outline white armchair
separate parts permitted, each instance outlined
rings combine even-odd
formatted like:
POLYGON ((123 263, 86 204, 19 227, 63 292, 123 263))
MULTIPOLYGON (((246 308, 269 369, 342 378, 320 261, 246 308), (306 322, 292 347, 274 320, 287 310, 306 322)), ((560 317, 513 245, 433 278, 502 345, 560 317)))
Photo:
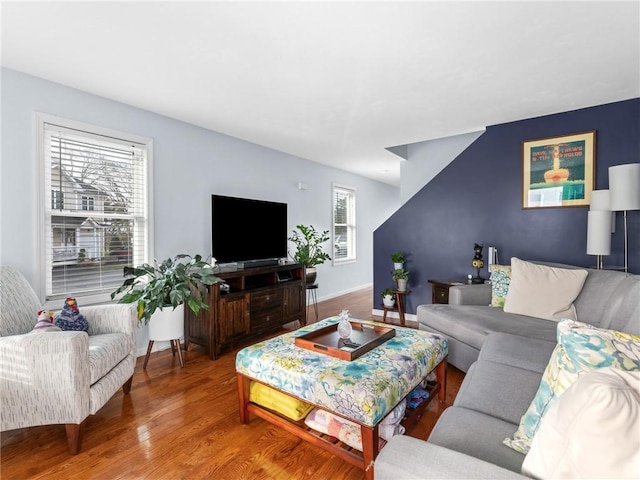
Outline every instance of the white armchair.
POLYGON ((106 305, 81 308, 81 312, 89 322, 89 333, 68 331, 31 334, 41 307, 35 293, 22 274, 12 267, 0 266, 0 431, 50 424, 65 424, 69 453, 76 454, 80 449, 83 428, 89 415, 95 414, 122 386, 125 395, 130 392, 136 360, 137 316, 133 305, 106 305))

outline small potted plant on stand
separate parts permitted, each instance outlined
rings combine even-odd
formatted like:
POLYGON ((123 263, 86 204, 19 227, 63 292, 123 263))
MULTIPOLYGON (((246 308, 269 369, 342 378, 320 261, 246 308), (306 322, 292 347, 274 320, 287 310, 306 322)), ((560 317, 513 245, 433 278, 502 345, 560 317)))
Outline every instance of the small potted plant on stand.
POLYGON ((381 294, 383 301, 384 306, 386 307, 393 308, 395 304, 395 298, 394 291, 390 288, 386 288, 382 290, 381 294))
POLYGON ((397 287, 398 291, 406 291, 407 287, 407 283, 409 276, 409 272, 402 269, 397 269, 392 272, 392 277, 397 283, 397 287))
POLYGON ((124 276, 127 277, 121 286, 110 295, 113 300, 120 293, 127 292, 119 299, 119 303, 137 303, 138 322, 149 325, 149 344, 143 368, 146 368, 149 356, 154 341, 170 341, 173 352, 178 354, 182 367, 183 364, 179 340, 184 334, 184 303, 197 315, 201 309, 209 309, 208 305, 205 301, 206 287, 222 281, 215 274, 215 266, 202 260, 201 255, 189 256, 181 253, 173 259, 169 258, 159 264, 156 260, 153 265, 145 264, 135 267, 124 267, 124 276))
POLYGON ((306 283, 311 284, 315 283, 317 275, 316 265, 317 266, 332 258, 322 249, 322 243, 329 241, 329 231, 326 230, 321 233, 317 232, 313 226, 296 225, 297 231, 294 230, 293 235, 287 239, 291 241, 297 246, 296 252, 292 255, 292 259, 297 263, 305 264, 306 278, 306 283))
POLYGON ((392 261, 394 265, 394 270, 403 269, 404 267, 405 258, 403 253, 398 251, 392 253, 391 258, 392 261))

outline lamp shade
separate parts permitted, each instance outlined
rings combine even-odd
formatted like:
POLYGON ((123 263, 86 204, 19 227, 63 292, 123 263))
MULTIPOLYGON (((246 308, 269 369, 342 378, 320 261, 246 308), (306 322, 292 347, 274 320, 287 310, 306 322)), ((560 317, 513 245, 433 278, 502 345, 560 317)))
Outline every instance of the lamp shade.
MULTIPOLYGON (((610 192, 607 188, 606 190, 595 190, 591 192, 590 197, 590 211, 611 211, 610 204, 610 192)), ((611 233, 615 233, 615 215, 611 214, 611 233)))
POLYGON ((609 255, 611 248, 611 220, 612 212, 608 211, 588 211, 587 234, 587 249, 586 253, 590 255, 609 255))
POLYGON ((640 210, 640 163, 633 163, 613 166, 609 167, 609 178, 610 206, 611 210, 617 211, 640 210))
POLYGON ((609 190, 593 190, 590 195, 590 211, 611 211, 610 204, 610 194, 609 190))

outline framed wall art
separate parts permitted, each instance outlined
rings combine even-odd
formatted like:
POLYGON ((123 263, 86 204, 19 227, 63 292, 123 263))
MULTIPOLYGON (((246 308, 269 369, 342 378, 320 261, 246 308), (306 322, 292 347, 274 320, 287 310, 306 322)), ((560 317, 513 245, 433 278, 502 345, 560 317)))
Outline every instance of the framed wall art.
POLYGON ((590 194, 594 187, 595 157, 595 131, 585 132, 556 137, 525 141, 523 143, 523 183, 522 194, 523 208, 535 208, 581 206, 588 206, 590 202, 590 194))

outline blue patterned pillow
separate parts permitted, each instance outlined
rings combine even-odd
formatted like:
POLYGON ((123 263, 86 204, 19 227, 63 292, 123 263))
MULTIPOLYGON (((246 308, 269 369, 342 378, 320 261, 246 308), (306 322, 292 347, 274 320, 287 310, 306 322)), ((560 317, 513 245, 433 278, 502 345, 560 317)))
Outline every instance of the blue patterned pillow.
POLYGON ((528 453, 533 438, 539 427, 543 417, 557 398, 585 373, 599 368, 610 367, 628 371, 640 371, 640 337, 622 332, 600 329, 584 323, 566 319, 559 322, 557 329, 558 343, 553 352, 544 373, 538 390, 526 413, 522 416, 519 427, 512 439, 508 438, 503 441, 504 444, 524 454, 528 453))
POLYGON ((490 278, 492 291, 492 298, 490 306, 497 307, 504 307, 505 300, 511 279, 511 266, 507 265, 492 265, 490 278))

